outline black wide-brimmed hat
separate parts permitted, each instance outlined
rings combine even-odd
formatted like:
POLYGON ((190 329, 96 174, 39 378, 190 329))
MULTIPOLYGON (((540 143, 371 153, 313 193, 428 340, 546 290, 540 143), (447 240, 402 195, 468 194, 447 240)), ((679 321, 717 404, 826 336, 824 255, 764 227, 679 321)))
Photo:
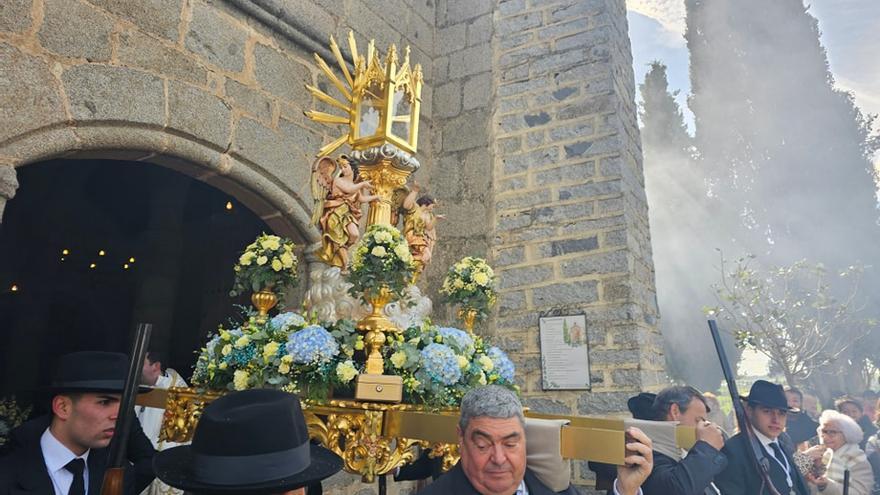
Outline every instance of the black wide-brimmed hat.
POLYGON ((649 392, 642 392, 637 395, 629 398, 627 402, 628 408, 634 419, 651 420, 655 419, 655 413, 653 409, 653 405, 657 395, 649 392))
POLYGON ((157 477, 170 486, 189 491, 211 494, 262 494, 284 492, 311 484, 331 476, 342 468, 342 459, 327 449, 310 443, 308 431, 298 398, 294 395, 276 390, 254 389, 230 394, 217 399, 205 408, 197 425, 191 445, 181 446, 158 452, 154 458, 153 465, 157 477))
POLYGON ((798 412, 798 409, 789 407, 784 391, 783 386, 763 380, 757 380, 752 386, 748 396, 741 396, 742 399, 750 403, 763 406, 774 409, 782 410, 790 412, 798 412))
MULTIPOLYGON (((121 353, 97 351, 81 351, 60 356, 51 384, 46 389, 52 394, 68 392, 90 392, 123 393, 129 365, 129 359, 127 355, 121 353)), ((139 392, 147 392, 149 388, 139 387, 139 392)))

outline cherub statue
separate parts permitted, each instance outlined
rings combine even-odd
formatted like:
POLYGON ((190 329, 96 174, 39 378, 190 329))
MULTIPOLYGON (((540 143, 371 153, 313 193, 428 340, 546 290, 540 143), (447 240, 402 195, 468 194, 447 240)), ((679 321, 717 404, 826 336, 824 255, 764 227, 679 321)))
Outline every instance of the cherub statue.
POLYGON ((422 272, 431 260, 437 237, 436 230, 436 221, 445 217, 434 214, 435 201, 431 196, 425 195, 419 196, 420 188, 419 183, 414 183, 411 190, 404 200, 402 206, 404 213, 404 222, 403 231, 410 248, 411 253, 416 262, 418 272, 422 272))
POLYGON ((312 193, 315 203, 311 221, 322 231, 322 246, 316 253, 321 260, 330 265, 346 269, 348 262, 348 249, 357 242, 360 235, 359 222, 362 215, 360 204, 380 199, 365 192, 371 185, 369 181, 358 181, 355 171, 346 156, 342 154, 336 162, 328 156, 317 159, 312 166, 312 193))

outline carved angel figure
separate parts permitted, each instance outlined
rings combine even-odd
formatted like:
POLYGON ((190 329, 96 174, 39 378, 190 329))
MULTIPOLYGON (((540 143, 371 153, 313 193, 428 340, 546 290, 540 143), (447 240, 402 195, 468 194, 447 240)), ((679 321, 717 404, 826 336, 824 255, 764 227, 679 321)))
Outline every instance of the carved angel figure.
POLYGON ((357 242, 360 235, 359 222, 362 215, 360 204, 380 199, 365 192, 371 185, 369 181, 358 182, 355 172, 346 156, 342 155, 335 161, 327 156, 319 158, 312 166, 312 193, 315 203, 311 220, 322 231, 322 246, 316 253, 321 260, 330 265, 346 269, 348 262, 348 249, 357 242))
POLYGON ((411 190, 404 200, 402 206, 404 212, 404 222, 403 231, 410 248, 411 253, 416 261, 418 270, 422 272, 431 260, 435 243, 437 239, 436 228, 436 221, 445 217, 434 213, 435 202, 433 198, 427 195, 419 196, 420 188, 419 183, 414 183, 411 190))

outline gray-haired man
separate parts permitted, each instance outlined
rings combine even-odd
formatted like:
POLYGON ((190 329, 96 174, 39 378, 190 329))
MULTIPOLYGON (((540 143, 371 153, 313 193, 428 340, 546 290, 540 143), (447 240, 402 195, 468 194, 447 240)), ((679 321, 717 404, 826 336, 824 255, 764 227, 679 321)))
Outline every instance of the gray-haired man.
MULTIPOLYGON (((522 405, 514 393, 502 387, 491 385, 471 390, 466 394, 461 403, 461 414, 458 430, 461 459, 455 467, 419 493, 423 495, 445 494, 468 495, 549 495, 555 493, 538 479, 526 466, 526 443, 522 405)), ((622 495, 634 495, 641 492, 640 487, 652 470, 652 443, 639 429, 631 428, 628 433, 638 441, 627 444, 627 448, 637 453, 626 458, 627 466, 618 467, 618 478, 615 482, 615 493, 622 495)), ((576 494, 574 488, 570 486, 564 494, 576 494)))

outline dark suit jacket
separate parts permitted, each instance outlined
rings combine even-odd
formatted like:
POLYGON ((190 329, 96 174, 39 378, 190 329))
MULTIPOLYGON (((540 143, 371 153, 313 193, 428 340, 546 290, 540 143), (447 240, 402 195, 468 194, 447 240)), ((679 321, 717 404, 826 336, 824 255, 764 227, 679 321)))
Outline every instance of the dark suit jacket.
POLYGON ((642 487, 644 495, 703 495, 717 474, 724 470, 728 463, 726 456, 706 442, 698 441, 681 461, 677 461, 670 457, 654 450, 654 464, 652 472, 645 482, 642 487))
MULTIPOLYGON (((750 458, 747 449, 752 449, 743 433, 739 433, 731 438, 725 445, 722 451, 728 458, 728 467, 715 477, 715 483, 723 495, 769 495, 769 490, 765 487, 763 491, 759 492, 762 480, 750 458)), ((771 453, 765 452, 769 466, 769 473, 772 482, 781 495, 786 495, 790 493, 783 468, 773 458, 771 453)), ((794 464, 790 450, 783 443, 783 451, 787 458, 791 469, 793 488, 798 495, 808 495, 809 491, 806 482, 794 464)))
MULTIPOLYGON (((8 454, 0 460, 0 495, 21 495, 28 494, 49 495, 54 494, 54 487, 45 465, 40 446, 40 437, 52 421, 50 416, 43 416, 24 423, 13 431, 10 436, 11 447, 8 454)), ((132 464, 126 472, 125 481, 126 493, 136 495, 152 482, 155 476, 152 469, 152 459, 155 452, 150 441, 144 434, 139 422, 134 418, 127 450, 128 459, 132 464)), ((109 453, 107 448, 91 450, 88 457, 89 493, 96 495, 100 493, 103 478, 109 462, 109 453)))
MULTIPOLYGON (((419 492, 418 495, 480 495, 472 485, 466 476, 459 462, 454 468, 419 492)), ((554 492, 540 481, 527 467, 524 479, 530 495, 554 495, 558 492, 554 492)), ((570 485, 565 491, 557 493, 567 495, 577 495, 577 491, 570 485)))

